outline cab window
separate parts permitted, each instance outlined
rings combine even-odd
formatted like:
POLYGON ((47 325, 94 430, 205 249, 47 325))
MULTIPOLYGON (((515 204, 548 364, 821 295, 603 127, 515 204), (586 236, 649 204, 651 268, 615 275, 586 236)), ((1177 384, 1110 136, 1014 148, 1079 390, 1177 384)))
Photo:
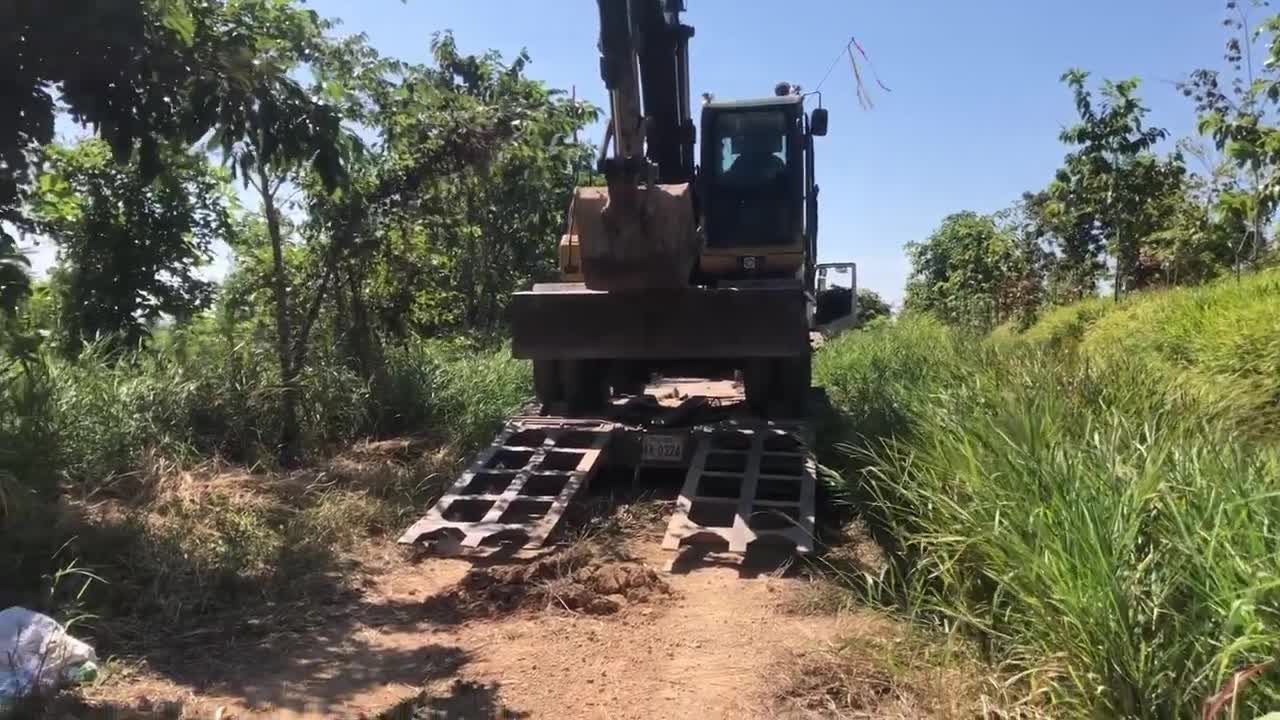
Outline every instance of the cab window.
POLYGON ((758 186, 786 176, 788 153, 788 121, 785 113, 776 111, 750 111, 735 113, 723 113, 717 117, 715 130, 719 141, 719 160, 717 172, 728 184, 741 187, 758 186))

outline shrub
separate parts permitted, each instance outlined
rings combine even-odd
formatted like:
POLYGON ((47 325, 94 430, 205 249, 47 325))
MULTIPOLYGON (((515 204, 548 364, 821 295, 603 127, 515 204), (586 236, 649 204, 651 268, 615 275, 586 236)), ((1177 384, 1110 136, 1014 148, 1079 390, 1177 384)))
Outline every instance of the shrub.
POLYGON ((955 336, 940 323, 926 316, 905 316, 893 323, 874 323, 861 331, 842 334, 825 346, 814 360, 814 384, 824 387, 832 403, 842 410, 843 431, 851 437, 873 439, 891 436, 906 431, 915 403, 927 401, 927 394, 950 374, 958 361, 955 336), (931 353, 920 353, 922 347, 931 348, 931 353))
POLYGON ((518 411, 533 398, 531 369, 529 363, 511 358, 508 347, 478 348, 464 342, 416 339, 389 353, 390 385, 396 395, 384 399, 383 406, 390 409, 396 427, 402 427, 414 420, 428 419, 436 434, 469 449, 488 441, 506 418, 518 411))

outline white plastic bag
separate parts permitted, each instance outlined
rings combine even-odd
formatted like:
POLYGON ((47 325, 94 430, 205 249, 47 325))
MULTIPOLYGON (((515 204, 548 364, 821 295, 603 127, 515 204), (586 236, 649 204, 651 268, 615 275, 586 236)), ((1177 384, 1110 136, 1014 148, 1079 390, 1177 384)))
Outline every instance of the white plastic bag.
POLYGON ((49 692, 96 674, 96 652, 89 645, 70 636, 60 624, 48 616, 20 607, 11 607, 0 612, 0 708, 28 694, 49 692))

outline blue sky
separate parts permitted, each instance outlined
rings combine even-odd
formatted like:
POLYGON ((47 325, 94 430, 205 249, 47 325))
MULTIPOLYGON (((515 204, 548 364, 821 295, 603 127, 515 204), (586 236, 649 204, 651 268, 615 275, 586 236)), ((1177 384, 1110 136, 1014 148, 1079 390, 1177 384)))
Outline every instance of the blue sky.
MULTIPOLYGON (((874 90, 875 110, 859 109, 847 57, 838 64, 822 89, 831 117, 830 134, 819 141, 818 179, 822 189, 820 252, 822 261, 854 260, 859 266, 859 283, 899 302, 908 269, 902 245, 925 237, 949 213, 967 209, 988 212, 1008 206, 1024 191, 1045 186, 1065 152, 1056 135, 1074 117, 1070 96, 1057 78, 1074 65, 1093 71, 1095 79, 1140 76, 1153 123, 1166 127, 1176 136, 1194 133, 1194 111, 1171 84, 1196 67, 1219 65, 1223 42, 1220 0, 935 0, 860 2, 850 0, 687 0, 686 21, 698 29, 691 46, 694 101, 704 91, 723 99, 769 95, 775 82, 788 79, 812 90, 850 36, 857 36, 893 93, 874 90)), ((321 16, 342 18, 341 32, 364 32, 382 53, 413 61, 427 61, 432 32, 451 28, 465 53, 496 49, 509 56, 527 47, 533 59, 529 74, 603 106, 606 98, 598 75, 596 2, 583 0, 309 0, 321 16)))
MULTIPOLYGON (((698 30, 690 48, 694 97, 710 91, 722 99, 769 95, 776 80, 791 80, 812 90, 849 36, 857 36, 893 93, 874 90, 875 109, 860 110, 847 58, 836 67, 823 88, 824 104, 831 112, 831 130, 818 149, 818 176, 822 191, 820 252, 822 261, 853 260, 859 264, 859 283, 899 302, 908 268, 902 245, 924 237, 949 213, 965 209, 989 212, 1008 206, 1024 191, 1044 186, 1066 152, 1056 136, 1074 114, 1070 96, 1057 78, 1072 65, 1093 71, 1095 79, 1140 76, 1152 121, 1179 135, 1194 133, 1194 110, 1171 84, 1194 68, 1218 65, 1224 40, 1220 0, 919 0, 912 2, 687 0, 686 21, 698 30)), ((596 3, 592 0, 361 0, 312 0, 308 4, 323 15, 342 18, 345 32, 365 32, 381 52, 412 60, 427 60, 431 33, 451 28, 464 52, 495 48, 509 55, 527 47, 532 57, 531 75, 605 106, 596 53, 596 3)))

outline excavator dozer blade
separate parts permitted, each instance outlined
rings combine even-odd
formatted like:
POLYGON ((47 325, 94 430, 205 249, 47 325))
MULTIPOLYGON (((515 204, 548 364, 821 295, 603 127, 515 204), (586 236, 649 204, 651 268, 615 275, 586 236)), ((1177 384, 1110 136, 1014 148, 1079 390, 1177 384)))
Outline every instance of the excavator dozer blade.
POLYGON ((596 291, 577 283, 536 284, 531 291, 514 293, 511 308, 513 356, 532 359, 573 358, 621 359, 794 357, 807 355, 811 343, 806 313, 807 295, 797 281, 781 282, 770 286, 596 291))

